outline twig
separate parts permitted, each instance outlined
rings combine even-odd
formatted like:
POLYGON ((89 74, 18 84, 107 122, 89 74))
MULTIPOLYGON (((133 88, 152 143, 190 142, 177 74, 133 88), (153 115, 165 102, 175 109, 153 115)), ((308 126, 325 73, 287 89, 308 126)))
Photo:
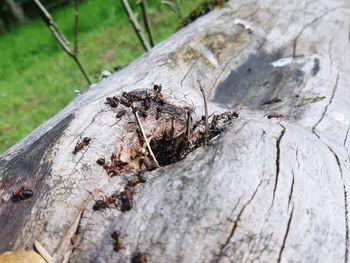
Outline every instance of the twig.
POLYGON ((91 82, 89 77, 85 69, 81 63, 77 55, 69 46, 69 43, 65 37, 61 32, 58 27, 49 13, 39 0, 34 0, 34 2, 37 6, 40 12, 40 14, 42 18, 60 45, 67 54, 75 61, 86 80, 89 85, 91 85, 91 82))
POLYGON ((51 263, 53 262, 53 258, 52 257, 39 241, 35 240, 34 243, 34 247, 39 254, 47 261, 45 262, 51 263))
POLYGON ((140 3, 143 16, 144 24, 148 35, 149 41, 151 45, 151 47, 155 47, 153 46, 155 45, 153 36, 152 32, 152 28, 149 20, 147 4, 147 0, 141 0, 140 3))
POLYGON ((150 48, 149 44, 146 40, 141 30, 141 28, 131 8, 130 7, 128 0, 121 0, 123 6, 125 11, 127 14, 136 34, 140 41, 142 45, 146 52, 150 50, 150 48))
POLYGON ((177 13, 177 9, 175 7, 173 3, 165 0, 163 0, 161 3, 168 6, 171 10, 172 11, 175 13, 177 13))
POLYGON ((148 140, 146 136, 142 125, 137 111, 135 109, 133 105, 132 107, 133 111, 135 115, 136 119, 141 131, 142 135, 143 136, 147 146, 149 153, 152 157, 152 158, 158 168, 159 166, 158 162, 151 148, 148 140))
POLYGON ((204 141, 204 145, 207 146, 208 138, 209 137, 208 132, 208 111, 207 102, 203 87, 202 86, 199 80, 197 80, 199 84, 199 87, 202 93, 204 102, 205 112, 205 130, 204 141))
POLYGON ((79 23, 79 0, 74 0, 74 18, 75 16, 74 25, 74 52, 77 57, 78 57, 78 41, 79 23))

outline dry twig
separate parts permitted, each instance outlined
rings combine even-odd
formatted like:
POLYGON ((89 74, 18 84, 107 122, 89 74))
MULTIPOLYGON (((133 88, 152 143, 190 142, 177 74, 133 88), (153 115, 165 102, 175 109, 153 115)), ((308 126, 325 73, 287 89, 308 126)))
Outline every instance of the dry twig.
POLYGON ((146 52, 150 50, 150 48, 149 44, 146 40, 141 30, 141 28, 134 13, 133 12, 129 4, 128 0, 121 0, 123 6, 125 11, 129 18, 130 22, 132 25, 136 34, 138 37, 142 45, 146 52))
POLYGON ((180 8, 180 4, 179 0, 175 0, 175 4, 174 5, 173 1, 162 0, 162 4, 167 5, 171 10, 172 11, 177 14, 178 14, 178 15, 181 20, 182 16, 181 10, 180 8))
POLYGON ((208 138, 209 137, 208 132, 208 111, 207 102, 203 87, 202 86, 199 80, 197 80, 199 84, 199 87, 202 93, 204 102, 205 112, 205 130, 204 141, 204 145, 207 146, 208 138))
POLYGON ((39 0, 34 0, 34 2, 37 6, 40 12, 40 14, 42 18, 60 45, 63 49, 69 56, 73 58, 89 85, 91 85, 91 82, 89 77, 85 69, 81 63, 76 53, 70 48, 69 43, 58 27, 55 23, 49 12, 46 9, 39 0))
POLYGON ((137 111, 135 109, 134 111, 134 106, 132 106, 133 111, 135 115, 136 119, 141 131, 142 135, 143 136, 147 146, 149 153, 152 157, 153 160, 157 167, 159 167, 158 161, 157 160, 151 148, 149 143, 148 138, 147 138, 142 125, 137 111))
POLYGON ((143 16, 144 24, 148 35, 149 41, 152 47, 155 45, 153 36, 152 31, 151 25, 149 20, 147 4, 147 0, 141 0, 140 3, 141 8, 143 16))

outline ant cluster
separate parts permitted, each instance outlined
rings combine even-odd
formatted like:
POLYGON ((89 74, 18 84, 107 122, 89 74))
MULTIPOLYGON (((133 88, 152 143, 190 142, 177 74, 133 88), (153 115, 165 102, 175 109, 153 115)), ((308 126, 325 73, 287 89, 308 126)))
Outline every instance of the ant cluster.
MULTIPOLYGON (((134 187, 146 182, 145 172, 154 170, 159 167, 175 163, 183 159, 191 152, 222 132, 232 120, 238 117, 238 112, 227 112, 219 114, 214 114, 208 117, 203 116, 200 120, 193 122, 192 116, 193 110, 192 106, 186 103, 181 105, 170 98, 162 94, 162 85, 153 83, 154 88, 124 92, 120 96, 107 97, 105 102, 116 114, 117 124, 122 120, 126 125, 123 130, 124 135, 116 150, 108 160, 102 157, 97 159, 96 163, 101 166, 110 177, 124 175, 128 177, 125 187, 121 192, 116 191, 109 196, 105 196, 95 202, 92 208, 95 211, 102 211, 106 209, 116 208, 123 212, 130 211, 134 206, 134 187), (129 119, 131 115, 135 117, 134 121, 126 120, 126 115, 129 119)), ((114 231, 111 236, 113 240, 114 250, 118 252, 125 248, 122 234, 118 231, 114 231)), ((90 138, 86 137, 76 143, 73 154, 77 153, 90 143, 90 138)), ((131 262, 148 262, 144 254, 137 252, 132 258, 131 262)))
MULTIPOLYGON (((110 196, 106 196, 101 199, 97 200, 93 206, 93 210, 96 211, 103 210, 107 208, 111 208, 111 204, 115 206, 113 207, 120 208, 121 213, 122 212, 128 211, 132 209, 134 205, 133 194, 134 193, 129 187, 125 187, 124 191, 120 193, 116 192, 114 193, 110 196)), ((141 183, 141 181, 138 182, 141 183)))

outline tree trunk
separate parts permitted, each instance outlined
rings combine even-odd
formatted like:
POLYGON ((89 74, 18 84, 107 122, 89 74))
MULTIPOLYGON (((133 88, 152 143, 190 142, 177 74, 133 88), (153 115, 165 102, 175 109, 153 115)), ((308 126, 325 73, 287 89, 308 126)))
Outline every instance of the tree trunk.
POLYGON ((11 11, 13 16, 18 23, 24 23, 27 19, 21 6, 16 3, 15 0, 5 0, 6 3, 9 7, 11 11))
MULTIPOLYGON (((76 99, 62 111, 0 157, 0 195, 4 202, 0 207, 0 222, 1 228, 0 251, 30 248, 37 239, 58 262, 128 262, 140 252, 151 262, 349 262, 349 201, 347 193, 350 187, 349 142, 350 119, 349 88, 350 78, 349 17, 350 5, 348 1, 246 0, 232 0, 189 25, 158 45, 126 68, 104 80, 76 99), (105 104, 106 97, 133 90, 151 88, 153 83, 162 84, 167 103, 176 104, 183 110, 177 115, 184 119, 184 110, 194 106, 196 120, 200 119, 204 112, 202 96, 197 81, 201 82, 208 97, 209 115, 229 110, 239 110, 240 117, 233 121, 221 135, 212 139, 207 147, 199 147, 182 161, 145 173, 148 182, 134 186, 133 208, 129 211, 111 207, 97 211, 93 210, 96 200, 122 190, 133 172, 127 171, 118 176, 110 177, 95 161, 103 156, 107 161, 112 153, 121 152, 121 146, 129 148, 129 134, 134 133, 137 127, 133 112, 128 111, 118 122, 115 116, 119 110, 105 104), (33 190, 33 197, 19 202, 10 202, 11 192, 16 190, 22 185, 33 190), (91 143, 75 154, 71 154, 78 140, 90 136, 91 143), (117 230, 124 240, 116 243, 110 235, 117 230)), ((160 124, 154 120, 143 128, 150 137, 160 124)), ((161 120, 173 119, 163 109, 161 120)))

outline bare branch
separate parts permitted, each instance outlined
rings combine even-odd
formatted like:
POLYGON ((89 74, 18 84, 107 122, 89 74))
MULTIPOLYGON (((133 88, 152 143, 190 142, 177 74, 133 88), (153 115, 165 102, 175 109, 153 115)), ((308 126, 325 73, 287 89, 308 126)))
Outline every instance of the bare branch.
POLYGON ((149 41, 151 45, 152 48, 155 44, 153 36, 152 29, 149 19, 148 12, 147 4, 147 0, 141 0, 140 3, 141 8, 143 16, 144 24, 148 35, 149 41))
POLYGON ((82 65, 79 59, 73 50, 70 48, 69 43, 58 27, 49 13, 39 0, 34 0, 34 2, 37 6, 40 12, 40 15, 60 45, 63 49, 69 56, 73 58, 86 80, 89 85, 91 85, 91 82, 85 69, 82 65))
POLYGON ((152 157, 152 158, 158 168, 159 166, 158 162, 151 148, 147 137, 145 133, 139 117, 138 113, 134 108, 134 106, 132 106, 133 111, 135 115, 136 119, 141 131, 142 135, 143 136, 147 146, 149 153, 152 157))
POLYGON ((125 11, 127 14, 136 34, 138 37, 142 45, 146 52, 150 50, 150 48, 149 44, 146 40, 141 30, 141 28, 129 4, 128 0, 121 0, 123 6, 125 11))
POLYGON ((197 80, 199 84, 199 87, 202 93, 204 102, 205 112, 205 130, 204 141, 204 145, 207 146, 208 136, 209 138, 208 131, 208 109, 207 102, 203 87, 202 86, 199 80, 197 80))

